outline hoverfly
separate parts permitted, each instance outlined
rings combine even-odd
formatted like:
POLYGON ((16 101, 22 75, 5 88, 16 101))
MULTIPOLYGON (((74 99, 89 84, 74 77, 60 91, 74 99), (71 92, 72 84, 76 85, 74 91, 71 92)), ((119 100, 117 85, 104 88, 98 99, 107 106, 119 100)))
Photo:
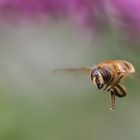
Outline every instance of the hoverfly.
POLYGON ((67 71, 85 72, 89 73, 90 77, 90 79, 95 86, 99 89, 102 89, 110 93, 110 100, 111 98, 110 105, 110 110, 114 110, 115 108, 115 97, 122 97, 126 96, 126 88, 125 90, 124 86, 120 85, 120 81, 124 78, 129 76, 135 73, 135 69, 133 65, 129 62, 122 60, 110 60, 102 62, 97 65, 93 67, 87 68, 70 68, 55 70, 58 71, 67 71))

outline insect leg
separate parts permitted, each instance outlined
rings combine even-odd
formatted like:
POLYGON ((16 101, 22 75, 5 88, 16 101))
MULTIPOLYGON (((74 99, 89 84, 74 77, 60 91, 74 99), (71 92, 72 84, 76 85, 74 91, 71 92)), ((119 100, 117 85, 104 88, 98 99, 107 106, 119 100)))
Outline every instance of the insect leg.
POLYGON ((109 86, 109 82, 108 85, 107 83, 104 89, 105 91, 108 86, 109 86))
POLYGON ((115 94, 114 90, 111 90, 110 93, 110 100, 111 98, 110 105, 110 110, 113 111, 115 110, 115 94))
POLYGON ((116 81, 114 85, 110 87, 107 91, 109 92, 111 89, 117 85, 118 85, 118 84, 123 77, 125 75, 121 75, 119 79, 116 81))
POLYGON ((115 108, 115 96, 122 97, 126 96, 126 92, 125 88, 120 85, 117 85, 113 87, 110 91, 111 102, 110 105, 110 110, 114 110, 115 108))
POLYGON ((106 89, 110 84, 110 82, 111 84, 114 79, 114 77, 112 77, 109 82, 107 82, 105 87, 104 90, 106 90, 106 89))
POLYGON ((126 96, 126 91, 124 87, 118 84, 118 85, 115 86, 119 89, 117 90, 118 92, 114 93, 117 95, 115 96, 122 97, 126 96))

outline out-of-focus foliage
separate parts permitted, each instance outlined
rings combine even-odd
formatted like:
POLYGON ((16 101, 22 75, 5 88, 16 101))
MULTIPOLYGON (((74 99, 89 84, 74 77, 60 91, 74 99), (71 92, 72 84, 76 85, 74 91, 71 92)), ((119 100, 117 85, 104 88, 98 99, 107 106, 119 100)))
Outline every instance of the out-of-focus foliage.
POLYGON ((128 48, 122 45, 119 45, 113 34, 105 37, 105 41, 99 44, 87 35, 80 32, 67 24, 62 23, 48 26, 44 25, 29 28, 28 26, 12 27, 1 32, 0 37, 1 48, 0 57, 0 62, 1 66, 0 71, 0 121, 0 139, 7 140, 33 140, 42 139, 40 140, 49 139, 49 140, 76 139, 82 140, 89 139, 106 139, 110 140, 125 139, 129 140, 134 139, 139 139, 139 122, 140 114, 139 110, 140 106, 139 101, 139 82, 135 79, 127 79, 124 83, 129 94, 123 99, 117 99, 116 112, 109 112, 109 96, 106 92, 97 90, 90 81, 88 75, 71 74, 59 75, 52 75, 51 71, 58 68, 69 67, 75 67, 92 66, 106 59, 124 59, 133 63, 137 70, 137 72, 140 72, 139 59, 139 52, 134 52, 128 48), (100 46, 102 44, 105 46, 100 46))
POLYGON ((117 98, 116 112, 109 112, 109 96, 107 92, 98 90, 92 84, 89 79, 89 75, 75 74, 54 75, 51 71, 58 68, 71 67, 76 67, 93 66, 104 60, 111 59, 123 59, 131 62, 136 68, 137 73, 140 74, 139 55, 139 25, 139 14, 135 14, 139 11, 139 0, 128 1, 124 0, 105 1, 101 0, 34 0, 1 0, 0 5, 0 54, 0 140, 70 140, 74 139, 79 140, 100 140, 104 139, 111 140, 116 140, 120 139, 127 140, 139 140, 140 118, 139 107, 140 109, 139 79, 129 78, 124 81, 128 93, 126 97, 121 99, 117 98), (136 11, 134 13, 132 9, 136 11))

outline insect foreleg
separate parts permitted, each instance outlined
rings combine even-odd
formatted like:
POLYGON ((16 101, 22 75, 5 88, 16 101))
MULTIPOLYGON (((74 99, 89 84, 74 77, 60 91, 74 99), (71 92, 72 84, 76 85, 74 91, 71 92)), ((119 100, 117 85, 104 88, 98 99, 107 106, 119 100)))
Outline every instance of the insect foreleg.
POLYGON ((126 96, 126 91, 124 87, 118 84, 118 85, 115 86, 119 89, 117 90, 118 92, 114 93, 117 95, 115 96, 122 97, 126 96))
POLYGON ((121 75, 123 76, 120 76, 118 80, 114 83, 114 85, 110 87, 107 91, 109 92, 111 89, 117 85, 118 85, 118 84, 123 77, 125 75, 121 75))

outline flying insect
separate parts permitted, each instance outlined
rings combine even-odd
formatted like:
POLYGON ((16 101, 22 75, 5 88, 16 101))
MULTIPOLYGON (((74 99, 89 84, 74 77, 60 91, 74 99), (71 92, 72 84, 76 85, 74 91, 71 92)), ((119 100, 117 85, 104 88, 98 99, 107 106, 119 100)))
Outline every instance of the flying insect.
POLYGON ((116 96, 121 98, 126 96, 126 90, 124 86, 120 84, 121 80, 125 78, 134 74, 135 73, 135 69, 133 65, 131 63, 124 60, 107 60, 109 61, 104 61, 93 67, 85 68, 70 68, 55 70, 57 71, 61 71, 72 72, 70 71, 77 72, 84 72, 89 73, 90 79, 93 84, 99 89, 102 89, 110 93, 110 100, 111 98, 110 105, 110 110, 115 110, 115 100, 116 96))

